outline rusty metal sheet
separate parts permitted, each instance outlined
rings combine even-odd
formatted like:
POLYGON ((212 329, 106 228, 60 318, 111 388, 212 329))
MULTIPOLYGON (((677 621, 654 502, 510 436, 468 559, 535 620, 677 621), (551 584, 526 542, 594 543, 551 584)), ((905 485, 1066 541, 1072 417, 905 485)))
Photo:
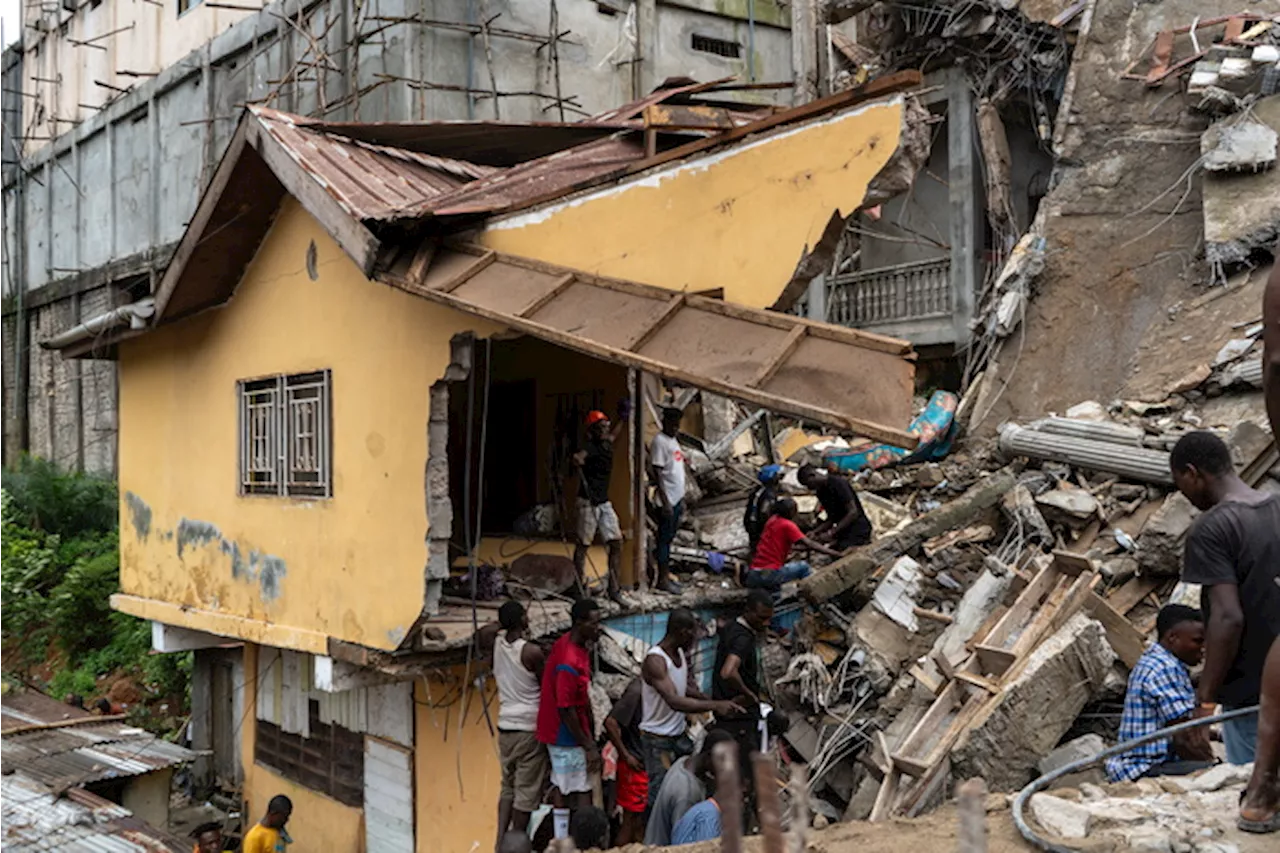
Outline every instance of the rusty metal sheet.
POLYGON ((400 289, 601 359, 654 373, 666 378, 837 427, 902 447, 913 448, 917 440, 905 432, 912 415, 914 353, 905 341, 632 282, 597 277, 573 269, 497 253, 473 246, 438 248, 424 242, 415 257, 381 275, 382 280, 400 289))
POLYGON ((394 217, 400 210, 417 206, 431 199, 446 195, 472 181, 490 176, 500 170, 468 162, 358 141, 331 133, 324 133, 301 126, 288 114, 261 107, 251 107, 252 112, 265 130, 338 201, 349 215, 361 220, 380 220, 394 217))
MULTIPOLYGON (((135 776, 193 761, 198 755, 186 748, 167 742, 144 730, 121 722, 95 722, 93 716, 64 727, 6 734, 0 741, 0 773, 20 772, 36 781, 52 786, 81 785, 105 779, 135 776)), ((25 720, 28 724, 41 722, 37 716, 18 713, 10 709, 5 718, 25 720)))

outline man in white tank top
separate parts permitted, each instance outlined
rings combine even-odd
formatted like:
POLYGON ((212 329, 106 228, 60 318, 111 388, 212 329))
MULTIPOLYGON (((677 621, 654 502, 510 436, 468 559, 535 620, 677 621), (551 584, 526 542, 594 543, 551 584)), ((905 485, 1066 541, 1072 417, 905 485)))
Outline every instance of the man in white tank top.
POLYGON ((507 601, 499 611, 499 622, 503 630, 494 638, 493 669, 500 700, 498 719, 501 792, 498 810, 498 845, 508 830, 527 832, 531 814, 539 807, 549 766, 546 747, 536 738, 537 719, 541 695, 540 687, 545 657, 543 650, 524 636, 529 626, 525 609, 517 601, 507 601))
POLYGON ((640 728, 644 764, 649 780, 648 800, 651 808, 667 771, 676 760, 693 752, 693 743, 687 735, 686 714, 712 712, 716 714, 742 713, 742 709, 732 701, 719 701, 707 699, 698 688, 690 668, 690 653, 696 640, 699 623, 693 612, 686 608, 679 608, 669 614, 666 632, 662 640, 649 651, 642 666, 642 717, 640 728))

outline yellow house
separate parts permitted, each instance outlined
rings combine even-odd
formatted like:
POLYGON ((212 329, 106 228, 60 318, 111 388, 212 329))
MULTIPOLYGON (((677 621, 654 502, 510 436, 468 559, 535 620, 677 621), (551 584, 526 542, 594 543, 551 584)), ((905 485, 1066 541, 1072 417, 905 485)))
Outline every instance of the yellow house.
MULTIPOLYGON (((118 358, 120 390, 121 591, 112 606, 153 622, 156 650, 217 649, 219 670, 194 691, 196 740, 224 753, 216 775, 241 787, 252 817, 278 792, 294 799, 293 851, 468 851, 491 844, 498 781, 491 688, 472 652, 474 627, 495 612, 448 596, 446 584, 473 563, 508 564, 526 554, 569 555, 564 536, 517 533, 529 508, 551 505, 570 517, 576 485, 563 471, 582 437, 583 414, 631 400, 636 413, 617 453, 609 492, 627 537, 621 578, 626 586, 645 582, 644 449, 649 393, 661 384, 702 389, 907 447, 914 358, 904 342, 768 311, 834 221, 855 211, 893 155, 909 105, 884 87, 840 96, 708 135, 686 115, 663 126, 655 113, 584 125, 327 125, 261 109, 248 112, 154 294, 50 341, 67 355, 118 358)), ((531 606, 536 632, 566 627, 563 603, 531 606)), ((588 554, 596 573, 606 562, 601 548, 588 554)))

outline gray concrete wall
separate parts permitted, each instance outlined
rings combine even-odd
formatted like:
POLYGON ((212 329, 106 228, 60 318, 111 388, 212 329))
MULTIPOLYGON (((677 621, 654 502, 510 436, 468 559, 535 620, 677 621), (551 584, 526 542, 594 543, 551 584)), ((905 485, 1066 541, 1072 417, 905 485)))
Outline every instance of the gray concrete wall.
MULTIPOLYGON (((463 30, 395 19, 471 22, 498 15, 491 26, 545 36, 552 24, 549 0, 365 0, 359 21, 354 0, 281 0, 240 22, 159 75, 142 81, 81 123, 17 163, 7 156, 4 171, 3 358, 4 458, 8 462, 25 449, 71 467, 111 472, 115 465, 115 374, 113 362, 67 361, 38 347, 40 339, 145 294, 162 271, 224 149, 244 103, 262 103, 287 111, 344 120, 378 121, 495 118, 491 88, 520 95, 495 99, 501 120, 573 120, 629 101, 668 76, 745 76, 749 43, 756 80, 774 81, 790 79, 790 40, 784 10, 764 0, 756 5, 765 12, 750 25, 744 3, 649 0, 624 0, 557 0, 559 32, 570 32, 556 44, 559 74, 549 46, 531 40, 491 36, 487 53, 483 38, 463 30), (741 42, 742 56, 736 60, 692 50, 693 33, 741 42), (570 101, 562 106, 554 99, 557 89, 570 101)), ((23 74, 19 61, 6 52, 4 86, 23 74)), ((3 145, 13 152, 17 125, 5 114, 3 145)), ((789 91, 736 96, 790 103, 789 91)))

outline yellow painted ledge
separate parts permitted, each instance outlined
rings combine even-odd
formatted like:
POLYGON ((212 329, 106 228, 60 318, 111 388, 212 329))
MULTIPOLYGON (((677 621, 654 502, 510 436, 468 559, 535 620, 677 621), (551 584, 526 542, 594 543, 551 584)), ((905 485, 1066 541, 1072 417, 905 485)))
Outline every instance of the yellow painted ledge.
POLYGON ((125 594, 118 593, 111 596, 110 604, 113 609, 136 617, 258 644, 320 655, 328 655, 328 636, 323 633, 177 605, 167 602, 125 594))

